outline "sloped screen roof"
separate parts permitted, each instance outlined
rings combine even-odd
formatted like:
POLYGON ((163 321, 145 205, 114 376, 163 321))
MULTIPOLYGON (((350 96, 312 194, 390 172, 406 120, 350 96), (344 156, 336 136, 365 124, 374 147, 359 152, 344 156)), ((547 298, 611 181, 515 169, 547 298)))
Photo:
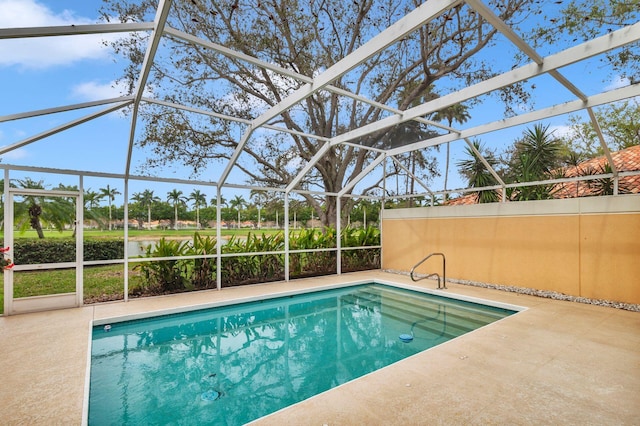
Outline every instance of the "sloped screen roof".
MULTIPOLYGON (((501 2, 430 0, 414 8, 411 2, 283 2, 276 4, 166 0, 151 8, 145 3, 129 8, 104 8, 102 23, 0 29, 0 43, 37 38, 102 36, 103 42, 128 58, 121 67, 122 95, 72 104, 61 98, 58 104, 29 109, 5 99, 0 123, 56 117, 54 126, 38 122, 35 133, 5 141, 0 153, 6 160, 12 152, 53 139, 74 129, 113 114, 127 122, 128 130, 110 136, 109 153, 117 152, 121 162, 113 170, 98 162, 86 168, 80 159, 100 154, 106 143, 83 140, 69 146, 78 158, 77 171, 166 177, 171 166, 180 165, 183 178, 223 185, 230 184, 268 186, 288 191, 310 188, 333 194, 350 193, 359 182, 382 167, 383 160, 454 142, 457 147, 472 146, 471 139, 502 140, 507 130, 581 111, 593 116, 592 108, 640 95, 640 84, 627 79, 614 87, 601 82, 601 75, 615 76, 610 59, 626 48, 638 49, 640 23, 621 20, 618 26, 592 26, 588 37, 566 34, 547 44, 531 37, 537 27, 554 26, 560 2, 501 2), (467 105, 469 119, 455 120, 441 112, 460 103, 467 105), (359 152, 341 169, 333 169, 335 183, 328 187, 327 169, 343 160, 347 150, 359 152)), ((431 194, 450 190, 434 180, 425 185, 431 194)), ((35 167, 59 167, 40 158, 35 167)))

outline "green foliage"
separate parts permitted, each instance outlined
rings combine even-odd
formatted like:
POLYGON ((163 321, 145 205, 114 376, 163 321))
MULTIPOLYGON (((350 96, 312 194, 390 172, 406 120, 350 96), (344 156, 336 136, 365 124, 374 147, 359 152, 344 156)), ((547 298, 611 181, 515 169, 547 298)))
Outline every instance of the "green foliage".
MULTIPOLYGON (((43 240, 39 239, 16 239, 14 242, 14 261, 18 264, 33 264, 50 263, 75 262, 75 255, 76 251, 75 243, 75 239, 47 239, 43 240)), ((88 240, 84 241, 84 261, 100 260, 121 259, 124 257, 124 245, 122 240, 116 239, 110 240, 88 240)))
MULTIPOLYGON (((193 260, 193 265, 189 274, 191 282, 195 288, 216 288, 216 282, 215 265, 216 261, 215 258, 200 257, 193 260)), ((193 245, 186 250, 187 255, 192 255, 199 256, 215 254, 217 242, 215 238, 208 236, 202 236, 198 233, 194 233, 193 245)))
MULTIPOLYGON (((221 261, 222 277, 222 286, 238 285, 279 280, 284 278, 284 255, 275 253, 270 254, 254 254, 229 257, 223 257, 221 261)), ((251 233, 244 239, 233 237, 222 247, 222 254, 232 254, 269 252, 284 251, 284 237, 282 233, 267 235, 263 234, 259 236, 251 233)))
POLYGON ((123 240, 117 239, 115 240, 85 240, 83 244, 84 250, 84 260, 87 261, 99 260, 122 259, 124 256, 124 245, 123 240))
MULTIPOLYGON (((633 99, 604 106, 594 110, 594 114, 598 123, 606 144, 613 151, 625 149, 640 144, 640 100, 633 99)), ((563 141, 567 147, 568 152, 567 156, 572 154, 587 158, 593 158, 604 154, 601 143, 591 120, 574 115, 569 117, 569 124, 571 132, 563 136, 563 141)))
MULTIPOLYGON (((526 130, 523 138, 515 144, 515 150, 512 154, 510 165, 511 174, 508 179, 513 182, 526 182, 543 181, 553 177, 552 170, 559 170, 562 163, 561 154, 563 145, 560 140, 552 136, 548 125, 535 124, 533 128, 526 130)), ((510 199, 521 201, 526 200, 538 200, 552 198, 553 183, 531 186, 523 186, 508 191, 510 199)))
MULTIPOLYGON (((336 272, 335 268, 336 262, 336 253, 333 251, 315 251, 304 253, 291 253, 289 259, 290 276, 293 278, 331 274, 336 272)), ((336 248, 336 232, 334 228, 325 228, 324 230, 310 229, 303 229, 296 235, 291 235, 289 243, 290 250, 309 250, 331 248, 336 248)))
MULTIPOLYGON (((376 269, 380 267, 380 248, 367 249, 347 250, 342 252, 341 263, 343 271, 348 272, 363 270, 376 269)), ((368 227, 365 229, 348 227, 343 230, 341 240, 342 248, 355 247, 376 246, 380 244, 380 232, 378 228, 372 227, 368 227)))
POLYGON ((14 242, 14 262, 17 264, 33 264, 50 263, 75 262, 76 258, 76 246, 75 239, 38 240, 28 239, 16 239, 14 242))
MULTIPOLYGON (((145 290, 161 293, 184 290, 187 283, 187 264, 185 260, 178 259, 143 262, 138 265, 145 282, 145 290)), ((155 245, 147 245, 145 253, 145 257, 168 257, 183 256, 188 254, 188 242, 176 240, 169 240, 162 238, 155 245)))
MULTIPOLYGON (((495 178, 489 171, 485 165, 477 156, 473 148, 477 151, 481 153, 485 160, 494 170, 498 162, 494 155, 491 151, 486 150, 478 140, 472 141, 473 149, 470 145, 465 147, 466 158, 457 163, 460 173, 467 178, 469 186, 479 188, 496 185, 498 182, 495 178)), ((495 202, 499 201, 498 191, 492 190, 477 191, 478 197, 478 203, 484 203, 495 202)))
MULTIPOLYGON (((148 246, 144 257, 201 256, 194 259, 181 259, 144 262, 137 266, 141 273, 143 284, 141 291, 161 293, 215 287, 217 278, 214 258, 204 257, 216 253, 217 243, 215 238, 195 233, 193 243, 161 239, 155 247, 148 246)), ((280 280, 284 279, 284 234, 279 232, 271 234, 261 234, 249 233, 245 239, 233 235, 221 248, 221 282, 224 287, 280 280)), ((319 251, 290 253, 290 277, 295 278, 335 273, 337 232, 332 227, 323 230, 304 229, 290 235, 289 246, 292 251, 317 250, 319 251)), ((380 248, 345 251, 343 258, 346 270, 352 271, 379 268, 380 248)), ((348 227, 342 232, 342 247, 360 247, 380 245, 380 231, 372 226, 365 229, 348 227)))

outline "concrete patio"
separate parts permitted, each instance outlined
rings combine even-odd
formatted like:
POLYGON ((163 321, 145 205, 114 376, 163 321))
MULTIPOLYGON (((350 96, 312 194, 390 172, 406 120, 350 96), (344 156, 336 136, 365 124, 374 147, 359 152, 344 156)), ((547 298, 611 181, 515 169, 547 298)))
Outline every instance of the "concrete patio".
MULTIPOLYGON (((598 306, 549 299, 449 283, 447 292, 523 306, 528 309, 504 320, 468 334, 256 421, 256 425, 445 424, 499 424, 638 425, 640 420, 640 313, 598 306)), ((0 418, 3 425, 69 425, 82 424, 91 320, 265 294, 342 282, 370 279, 410 283, 409 277, 377 271, 194 293, 88 306, 82 308, 0 317, 0 370, 2 375, 0 418)), ((416 284, 435 289, 435 281, 426 280, 416 284)))

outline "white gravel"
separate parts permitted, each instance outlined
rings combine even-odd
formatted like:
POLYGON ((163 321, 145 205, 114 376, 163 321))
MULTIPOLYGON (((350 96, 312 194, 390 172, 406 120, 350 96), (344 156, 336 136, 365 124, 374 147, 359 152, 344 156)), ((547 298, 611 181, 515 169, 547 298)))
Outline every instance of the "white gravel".
MULTIPOLYGON (((608 300, 596 299, 569 295, 553 291, 533 289, 529 288, 515 286, 499 285, 467 280, 447 279, 447 282, 478 287, 493 289, 547 298, 595 305, 615 308, 637 312, 640 312, 640 304, 633 304, 608 300)), ((382 270, 386 272, 409 276, 409 272, 392 270, 382 270)), ((415 276, 421 278, 426 276, 421 274, 415 276)))

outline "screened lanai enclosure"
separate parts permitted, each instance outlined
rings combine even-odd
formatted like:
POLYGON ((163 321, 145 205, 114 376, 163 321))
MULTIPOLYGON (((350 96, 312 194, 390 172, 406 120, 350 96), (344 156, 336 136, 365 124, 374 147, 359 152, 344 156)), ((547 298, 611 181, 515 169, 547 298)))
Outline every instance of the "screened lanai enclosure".
POLYGON ((145 295, 153 287, 159 293, 203 289, 385 267, 386 235, 381 228, 386 212, 399 209, 452 209, 461 200, 499 206, 525 202, 525 210, 556 201, 561 187, 597 188, 587 195, 625 199, 625 205, 636 203, 640 168, 614 162, 615 154, 638 145, 640 29, 638 1, 586 2, 530 0, 326 1, 159 0, 155 1, 104 0, 83 14, 51 10, 34 2, 48 19, 30 19, 16 12, 0 30, 2 88, 0 127, 5 257, 16 263, 4 273, 4 314, 9 314, 145 295), (89 273, 112 287, 88 290, 89 273), (579 169, 583 161, 602 157, 602 168, 579 169), (153 228, 162 239, 151 242, 143 236, 153 228), (248 234, 229 237, 228 230, 245 228, 248 234), (67 278, 41 279, 59 272, 67 278), (48 281, 67 283, 48 288, 48 281), (572 166, 582 173, 565 173, 572 166))

